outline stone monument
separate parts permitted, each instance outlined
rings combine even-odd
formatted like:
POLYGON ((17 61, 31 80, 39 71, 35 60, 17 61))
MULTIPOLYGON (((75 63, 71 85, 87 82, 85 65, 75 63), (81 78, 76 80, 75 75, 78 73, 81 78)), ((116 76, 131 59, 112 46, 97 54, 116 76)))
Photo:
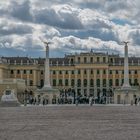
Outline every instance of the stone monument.
POLYGON ((117 104, 133 104, 135 101, 135 99, 140 97, 140 93, 138 88, 134 87, 131 87, 129 83, 129 74, 128 59, 128 43, 130 42, 122 42, 125 44, 124 51, 125 56, 124 57, 124 82, 121 88, 115 89, 114 94, 114 103, 117 104))
POLYGON ((8 88, 8 89, 5 90, 1 98, 0 105, 0 107, 13 107, 20 106, 20 103, 19 103, 17 98, 14 92, 14 90, 12 90, 8 88))
POLYGON ((44 81, 44 85, 42 89, 37 89, 35 92, 35 98, 36 98, 38 103, 41 104, 45 104, 43 103, 48 104, 57 103, 59 95, 59 90, 54 88, 52 88, 52 86, 50 84, 50 74, 49 59, 49 46, 50 42, 42 42, 45 44, 46 48, 46 52, 45 65, 44 63, 45 67, 45 74, 44 81))

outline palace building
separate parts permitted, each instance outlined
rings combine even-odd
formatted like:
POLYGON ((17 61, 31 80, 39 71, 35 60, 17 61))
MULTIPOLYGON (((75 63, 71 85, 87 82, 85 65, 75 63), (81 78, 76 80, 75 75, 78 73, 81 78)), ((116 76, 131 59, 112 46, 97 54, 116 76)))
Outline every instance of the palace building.
MULTIPOLYGON (((77 95, 86 96, 90 96, 90 95, 95 97, 104 95, 109 96, 113 96, 113 92, 115 88, 121 87, 123 83, 124 73, 124 57, 120 57, 120 56, 115 54, 101 53, 97 53, 92 51, 90 52, 78 53, 66 55, 62 58, 49 58, 50 66, 50 75, 51 83, 52 87, 60 89, 60 91, 65 91, 74 90, 77 95)), ((0 80, 5 79, 18 79, 25 80, 25 88, 21 94, 26 90, 32 95, 34 95, 34 91, 38 88, 43 87, 44 83, 44 66, 45 58, 40 58, 18 57, 0 57, 0 80)), ((129 57, 129 81, 132 86, 140 86, 140 57, 129 57)), ((2 95, 4 89, 0 83, 0 95, 2 95)))

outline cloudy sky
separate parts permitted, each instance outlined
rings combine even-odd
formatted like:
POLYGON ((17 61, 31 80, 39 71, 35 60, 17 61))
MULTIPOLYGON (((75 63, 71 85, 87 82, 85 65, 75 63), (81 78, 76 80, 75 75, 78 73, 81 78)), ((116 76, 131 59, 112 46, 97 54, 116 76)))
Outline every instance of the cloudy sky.
POLYGON ((92 49, 97 52, 99 51, 112 53, 118 53, 123 54, 123 48, 122 41, 130 41, 129 48, 129 54, 138 56, 140 52, 140 0, 0 0, 0 56, 25 56, 27 55, 33 57, 45 57, 44 49, 44 45, 40 40, 47 40, 53 42, 50 46, 51 50, 50 55, 52 57, 63 57, 65 54, 79 52, 89 51, 92 49))

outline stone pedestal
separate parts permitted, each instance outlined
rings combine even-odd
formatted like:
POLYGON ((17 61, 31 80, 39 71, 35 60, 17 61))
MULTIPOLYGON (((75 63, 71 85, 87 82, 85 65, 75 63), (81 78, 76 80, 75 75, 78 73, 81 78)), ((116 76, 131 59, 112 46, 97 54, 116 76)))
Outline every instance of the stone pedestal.
POLYGON ((136 88, 132 88, 132 87, 127 89, 119 88, 121 89, 116 89, 114 92, 114 103, 117 104, 134 104, 136 98, 139 99, 140 97, 140 91, 139 93, 140 89, 136 88))
POLYGON ((57 89, 49 88, 45 87, 47 88, 44 87, 44 88, 36 90, 35 98, 36 98, 38 104, 57 104, 58 102, 59 94, 59 90, 57 89))
POLYGON ((4 93, 1 98, 0 105, 0 107, 13 107, 20 106, 20 102, 19 104, 17 97, 15 95, 13 90, 7 89, 4 91, 4 93))

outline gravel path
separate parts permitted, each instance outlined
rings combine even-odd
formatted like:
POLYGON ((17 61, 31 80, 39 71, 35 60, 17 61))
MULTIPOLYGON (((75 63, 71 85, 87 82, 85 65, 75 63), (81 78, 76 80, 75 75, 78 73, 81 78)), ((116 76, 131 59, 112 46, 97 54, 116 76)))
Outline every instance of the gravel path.
POLYGON ((140 106, 91 106, 93 107, 85 106, 53 106, 41 107, 37 106, 35 107, 20 107, 0 108, 0 140, 140 140, 140 106))

